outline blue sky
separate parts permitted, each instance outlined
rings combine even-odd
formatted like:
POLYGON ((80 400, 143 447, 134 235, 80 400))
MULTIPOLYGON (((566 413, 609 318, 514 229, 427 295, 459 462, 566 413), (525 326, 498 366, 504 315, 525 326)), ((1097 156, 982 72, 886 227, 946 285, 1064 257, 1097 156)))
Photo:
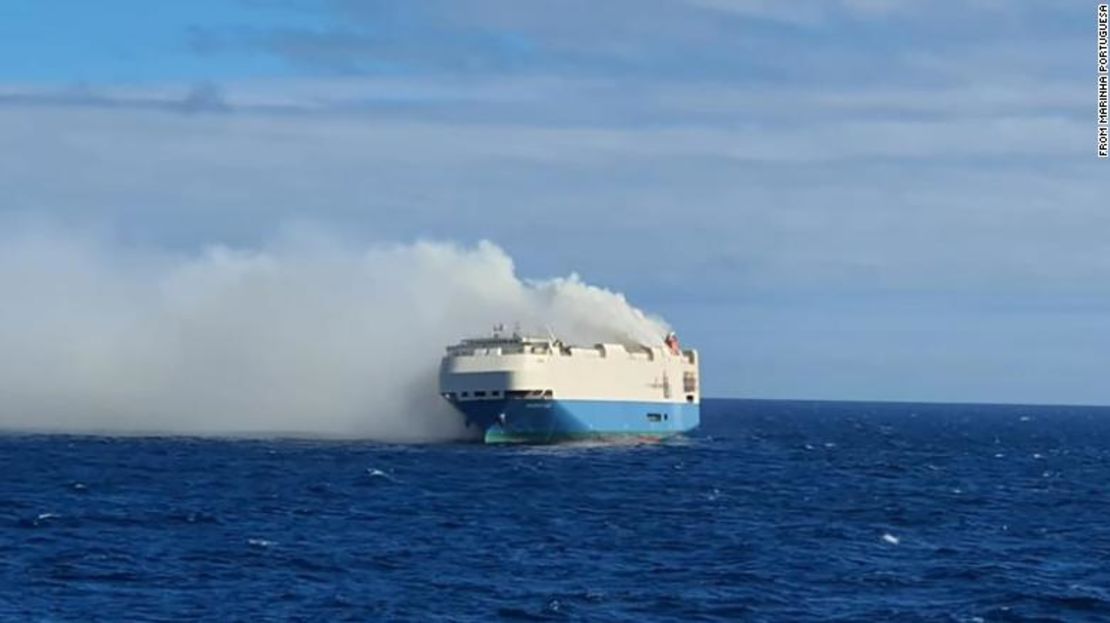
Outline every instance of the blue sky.
POLYGON ((107 230, 123 244, 190 249, 213 243, 258 244, 293 222, 311 222, 361 241, 492 240, 507 250, 527 277, 581 273, 587 280, 623 291, 639 306, 661 313, 704 353, 707 393, 736 396, 1024 402, 1110 403, 1110 217, 1106 208, 1110 169, 1094 157, 1094 3, 1084 1, 670 0, 409 2, 238 0, 182 2, 6 0, 0 7, 0 133, 11 147, 0 154, 0 216, 107 230))

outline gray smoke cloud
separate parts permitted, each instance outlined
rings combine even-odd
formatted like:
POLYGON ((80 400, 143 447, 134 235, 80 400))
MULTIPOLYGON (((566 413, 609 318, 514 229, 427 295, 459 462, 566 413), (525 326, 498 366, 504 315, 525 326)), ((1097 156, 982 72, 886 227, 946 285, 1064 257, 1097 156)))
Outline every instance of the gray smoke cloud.
POLYGON ((507 254, 488 241, 469 247, 435 241, 357 248, 318 234, 288 236, 255 250, 212 246, 192 256, 125 247, 90 236, 27 230, 0 234, 0 429, 76 433, 266 436, 281 435, 419 442, 464 438, 460 419, 437 395, 436 370, 445 346, 465 336, 487 333, 495 322, 518 323, 529 331, 549 327, 569 342, 611 341, 657 343, 667 330, 665 323, 632 307, 622 295, 584 283, 577 276, 535 281, 519 279, 507 254))

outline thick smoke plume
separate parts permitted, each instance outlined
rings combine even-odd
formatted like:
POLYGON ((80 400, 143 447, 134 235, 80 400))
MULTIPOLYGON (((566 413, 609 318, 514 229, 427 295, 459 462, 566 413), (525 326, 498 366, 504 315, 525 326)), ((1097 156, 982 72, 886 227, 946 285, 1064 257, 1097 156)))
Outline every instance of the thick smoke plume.
POLYGON ((406 441, 446 440, 463 437, 459 419, 437 395, 435 374, 444 347, 464 336, 488 333, 492 324, 519 322, 524 329, 551 328, 567 341, 659 342, 666 325, 630 306, 620 294, 585 284, 575 277, 529 282, 516 277, 511 259, 493 243, 464 247, 436 242, 354 249, 327 238, 301 236, 252 251, 215 246, 193 256, 129 249, 76 236, 0 233, 0 429, 28 431, 259 436, 286 435, 406 441))

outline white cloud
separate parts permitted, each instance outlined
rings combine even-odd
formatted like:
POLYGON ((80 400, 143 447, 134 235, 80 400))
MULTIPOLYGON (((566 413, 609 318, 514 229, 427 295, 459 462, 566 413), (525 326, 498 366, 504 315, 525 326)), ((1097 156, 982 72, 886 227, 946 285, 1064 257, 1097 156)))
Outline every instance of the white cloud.
POLYGON ((656 281, 636 269, 650 269, 670 283, 714 283, 714 289, 839 283, 853 287, 973 287, 1030 282, 1077 287, 1106 265, 1095 231, 1107 218, 1098 208, 1098 184, 1087 160, 1089 125, 1073 114, 1070 84, 1046 89, 992 116, 990 111, 1021 91, 1006 84, 926 90, 885 88, 805 94, 792 88, 762 90, 658 84, 638 90, 631 100, 592 81, 489 81, 473 86, 435 80, 298 81, 222 86, 229 113, 178 114, 172 104, 187 88, 101 90, 97 96, 114 106, 9 104, 0 108, 0 128, 17 148, 0 154, 0 185, 11 190, 3 209, 15 213, 44 212, 65 220, 108 221, 143 236, 196 244, 219 239, 258 241, 292 218, 337 222, 385 239, 407 239, 426 233, 455 240, 492 237, 541 267, 560 272, 578 269, 643 288, 656 281), (603 125, 550 120, 548 113, 589 106, 611 110, 616 122, 603 125), (356 104, 394 90, 423 100, 410 110, 386 114, 356 104), (657 123, 619 123, 624 107, 659 114, 657 123), (638 254, 665 241, 682 251, 675 258, 638 254), (507 103, 521 118, 501 120, 484 109, 507 103), (286 113, 265 109, 280 93, 287 99, 286 113), (168 102, 166 106, 128 106, 131 100, 168 102), (530 244, 544 235, 566 243, 553 245, 530 244), (1030 162, 1050 163, 1044 171, 1030 171, 1030 162))

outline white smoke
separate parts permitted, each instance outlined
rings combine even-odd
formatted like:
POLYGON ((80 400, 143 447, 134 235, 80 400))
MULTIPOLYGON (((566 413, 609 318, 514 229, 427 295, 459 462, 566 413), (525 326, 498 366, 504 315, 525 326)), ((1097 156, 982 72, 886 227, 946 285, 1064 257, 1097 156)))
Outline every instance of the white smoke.
POLYGON ((576 277, 526 282, 517 277, 510 257, 486 241, 473 247, 427 242, 356 249, 323 236, 284 239, 254 251, 215 246, 193 256, 127 248, 85 237, 25 232, 0 234, 0 430, 128 434, 267 435, 362 438, 390 441, 435 441, 462 437, 461 420, 437 395, 436 370, 444 347, 462 337, 488 333, 492 324, 519 322, 524 329, 550 328, 569 342, 617 341, 659 343, 667 325, 630 306, 622 295, 583 283, 576 277))

